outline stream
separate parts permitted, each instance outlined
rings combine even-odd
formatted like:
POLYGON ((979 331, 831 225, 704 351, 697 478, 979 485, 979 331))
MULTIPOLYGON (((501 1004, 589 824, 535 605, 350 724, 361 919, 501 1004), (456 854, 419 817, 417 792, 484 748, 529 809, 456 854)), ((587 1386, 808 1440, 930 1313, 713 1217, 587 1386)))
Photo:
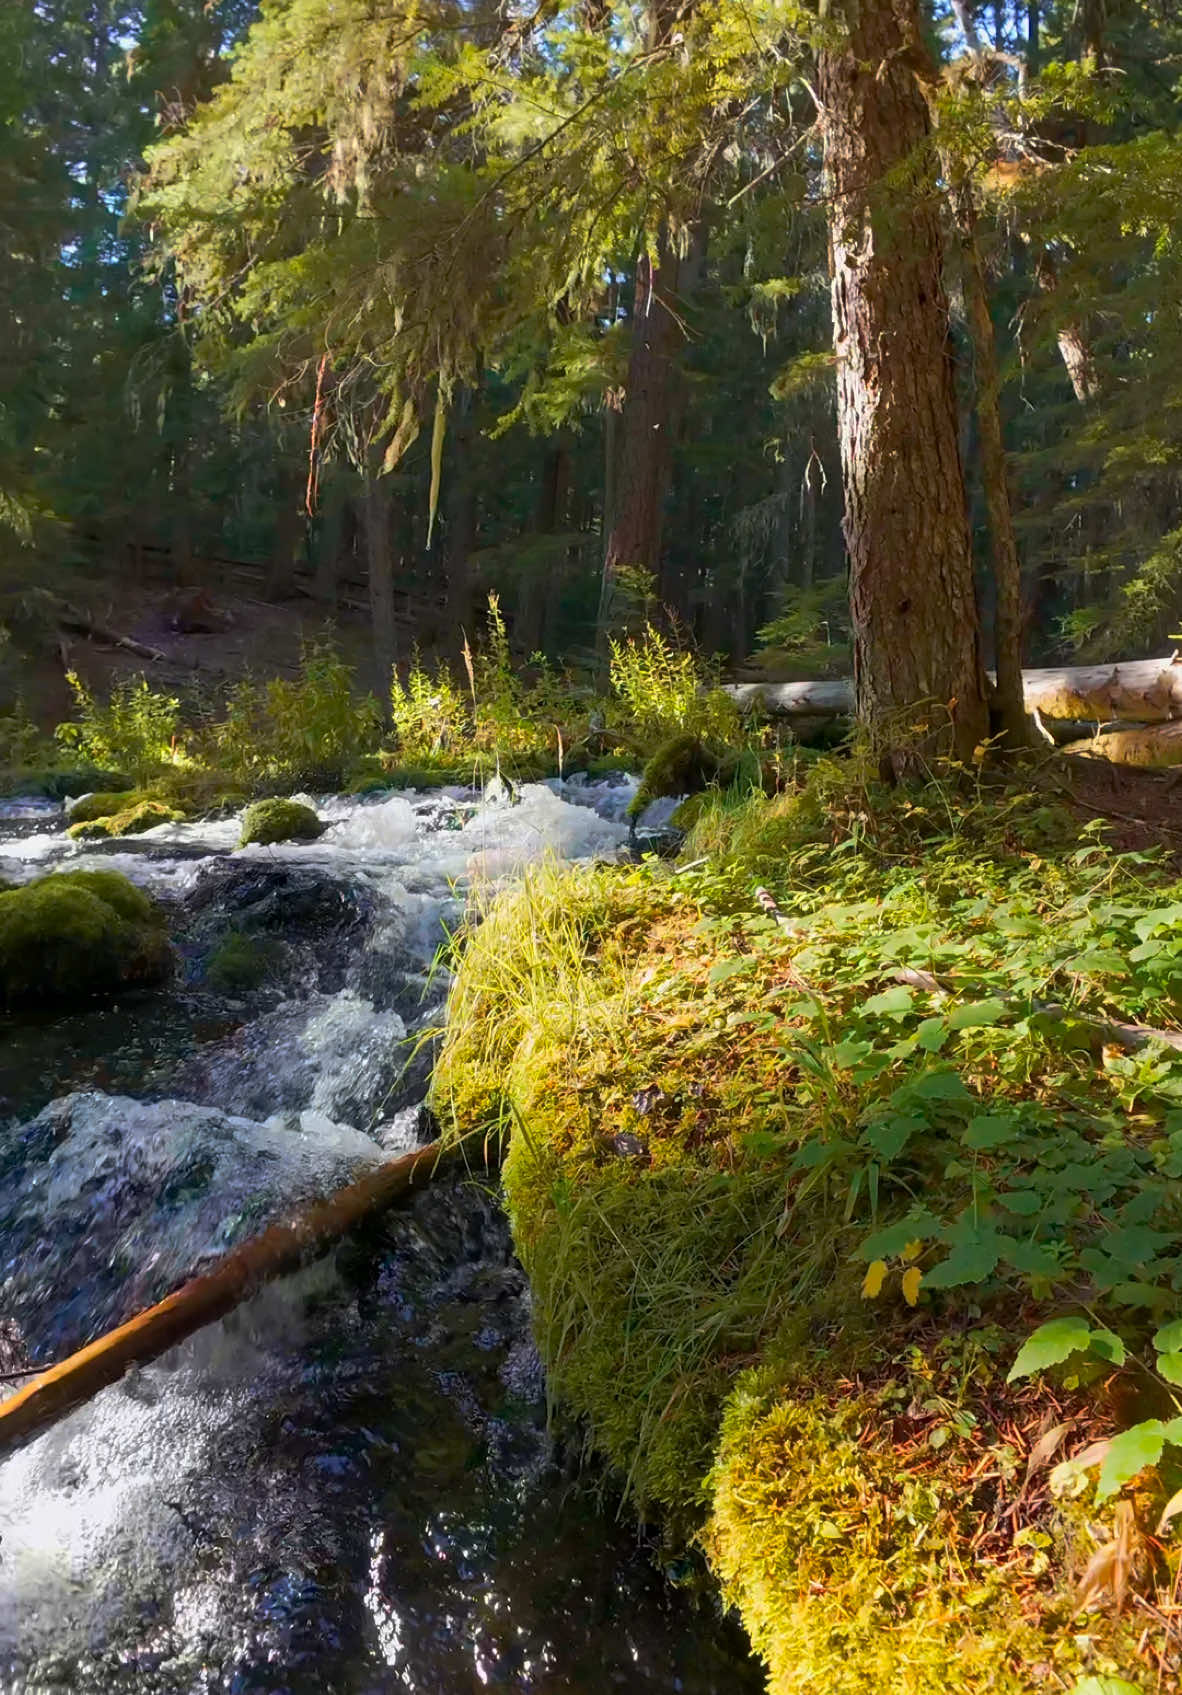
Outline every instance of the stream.
MULTIPOLYGON (((685 1583, 547 1428, 544 1376, 531 1339, 529 1293, 492 1186, 458 1178, 434 1184, 150 1365, 137 1370, 0 1463, 0 1692, 161 1695, 463 1695, 478 1690, 753 1694, 764 1686, 739 1631, 685 1583)), ((318 842, 238 849, 239 818, 165 827, 99 848, 69 841, 60 809, 45 802, 0 802, 0 878, 22 881, 56 867, 114 866, 163 902, 179 963, 174 982, 70 1013, 0 1020, 0 1373, 54 1361, 147 1305, 275 1219, 432 1135, 424 1110, 429 1049, 414 1038, 438 1024, 447 978, 431 964, 474 879, 509 879, 541 855, 615 857, 624 849, 630 782, 526 784, 515 804, 459 790, 316 801, 329 829, 318 842), (257 988, 228 987, 213 967, 227 936, 243 937, 268 967, 257 988)))

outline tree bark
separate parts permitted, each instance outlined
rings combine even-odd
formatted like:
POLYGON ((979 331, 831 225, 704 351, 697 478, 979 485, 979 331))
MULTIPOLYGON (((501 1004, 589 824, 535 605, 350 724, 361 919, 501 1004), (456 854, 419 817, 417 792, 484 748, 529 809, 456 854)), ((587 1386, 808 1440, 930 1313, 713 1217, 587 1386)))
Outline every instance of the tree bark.
POLYGON ((621 569, 640 568, 657 578, 659 571, 665 501, 672 473, 673 423, 681 332, 671 306, 678 289, 680 261, 663 231, 655 262, 642 251, 636 269, 629 363, 623 415, 615 444, 609 527, 606 537, 601 600, 601 627, 609 618, 616 583, 621 569))
POLYGON ((380 477, 370 476, 365 487, 365 518, 370 612, 373 626, 373 645, 381 700, 386 698, 396 657, 393 581, 393 559, 390 534, 389 495, 380 477))
POLYGON ((446 624, 444 646, 448 654, 459 655, 472 620, 473 606, 471 555, 476 543, 478 524, 477 490, 472 472, 477 392, 466 385, 460 392, 453 407, 452 438, 452 465, 442 544, 446 624))
POLYGON ((269 563, 265 591, 266 599, 277 600, 288 597, 294 592, 296 555, 303 522, 299 505, 300 487, 298 483, 281 476, 272 553, 269 563))
POLYGON ((976 215, 971 182, 959 185, 956 211, 961 247, 965 308, 973 347, 976 405, 981 461, 982 484, 988 520, 996 600, 994 705, 1009 749, 1031 745, 1030 728, 1025 709, 1022 674, 1022 639, 1023 635, 1021 569, 1014 527, 1000 406, 1001 379, 993 324, 977 232, 976 215))
POLYGON ((893 769, 909 761, 898 745, 915 707, 933 720, 930 748, 968 757, 988 732, 988 712, 975 597, 942 264, 937 188, 928 105, 916 72, 929 70, 915 0, 864 0, 852 11, 846 41, 821 51, 819 78, 830 233, 830 263, 842 465, 858 717, 893 769))

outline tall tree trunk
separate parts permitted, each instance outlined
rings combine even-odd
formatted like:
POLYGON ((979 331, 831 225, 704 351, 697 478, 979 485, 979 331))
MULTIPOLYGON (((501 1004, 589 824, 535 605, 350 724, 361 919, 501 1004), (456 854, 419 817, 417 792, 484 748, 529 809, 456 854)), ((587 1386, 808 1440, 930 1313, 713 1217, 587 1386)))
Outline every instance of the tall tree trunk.
POLYGON ((658 577, 665 502, 672 471, 674 402, 682 332, 672 309, 679 283, 679 259, 663 231, 655 262, 643 251, 637 263, 626 392, 621 426, 616 432, 609 528, 606 535, 601 603, 601 627, 609 619, 615 586, 621 569, 636 567, 658 577))
POLYGON ((446 504, 442 554, 445 583, 445 649, 449 654, 459 655, 472 619, 472 584, 471 555, 475 546, 478 525, 477 492, 473 471, 476 392, 466 385, 460 392, 453 407, 452 436, 452 467, 446 504))
POLYGON ((269 561, 265 592, 267 599, 277 600, 290 596, 294 591, 297 548, 302 531, 302 518, 299 502, 302 491, 300 481, 284 475, 281 469, 279 497, 276 514, 272 553, 269 561))
POLYGON ((313 549, 315 564, 313 584, 313 593, 317 601, 335 610, 349 519, 348 498, 338 479, 334 478, 323 492, 314 528, 313 549))
POLYGON ((1001 379, 987 287, 978 239, 972 185, 967 181, 959 186, 956 213, 960 238, 965 305, 974 355, 975 395, 981 459, 982 484, 988 520, 996 600, 995 625, 995 707, 1009 748, 1030 744, 1029 721, 1025 712, 1022 675, 1022 610, 1021 571, 1013 518, 1000 408, 1001 379))
POLYGON ((895 769, 907 759, 896 749, 905 709, 934 703, 933 746, 968 758, 989 727, 958 432, 957 409, 943 278, 937 187, 928 105, 916 71, 927 67, 916 0, 862 0, 850 10, 848 38, 820 54, 819 76, 829 217, 833 315, 858 718, 895 769))
POLYGON ((372 475, 367 479, 365 490, 365 520, 370 611, 373 631, 373 644, 380 699, 388 697, 390 680, 396 656, 394 609, 393 557, 390 533, 390 516, 388 492, 380 477, 372 475))

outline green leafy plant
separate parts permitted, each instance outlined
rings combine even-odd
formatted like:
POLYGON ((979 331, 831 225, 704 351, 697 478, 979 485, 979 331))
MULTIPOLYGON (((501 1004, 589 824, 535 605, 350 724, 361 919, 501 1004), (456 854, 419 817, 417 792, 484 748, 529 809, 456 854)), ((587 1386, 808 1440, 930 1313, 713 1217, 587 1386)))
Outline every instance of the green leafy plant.
POLYGON ((106 703, 98 701, 74 672, 66 674, 75 698, 77 719, 59 725, 55 733, 60 744, 81 760, 100 769, 126 771, 141 781, 167 766, 185 762, 186 755, 180 732, 180 699, 153 688, 144 676, 116 683, 106 703))
POLYGON ((306 647, 295 679, 276 678, 262 684, 247 680, 230 692, 224 716, 206 731, 207 759, 235 782, 250 787, 280 783, 304 783, 329 788, 340 786, 351 764, 380 743, 381 715, 373 696, 356 694, 353 672, 330 643, 321 642, 306 647))

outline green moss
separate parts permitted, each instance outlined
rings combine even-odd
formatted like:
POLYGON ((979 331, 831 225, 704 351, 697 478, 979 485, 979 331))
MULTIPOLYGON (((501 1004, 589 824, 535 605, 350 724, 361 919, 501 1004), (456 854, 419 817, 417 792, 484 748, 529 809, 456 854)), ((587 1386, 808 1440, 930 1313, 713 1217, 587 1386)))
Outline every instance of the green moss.
MULTIPOLYGON (((904 1381, 867 1388, 834 1368, 838 1362, 805 1349, 794 1373, 754 1372, 737 1387, 727 1406, 708 1490, 710 1509, 702 1540, 728 1599, 740 1610, 756 1649, 767 1663, 771 1695, 875 1695, 887 1688, 895 1695, 1012 1695, 1070 1686, 1084 1672, 1137 1678, 1137 1625, 1110 1614, 1077 1622, 1076 1602, 1064 1575, 1080 1570, 1111 1529, 1097 1524, 1089 1535, 1086 1516, 1036 1490, 1025 1502, 1015 1476, 1008 1533, 984 1538, 983 1555, 973 1556, 990 1522, 982 1504, 998 1492, 972 1481, 982 1433, 935 1448, 896 1438, 895 1415, 905 1410, 904 1381)), ((999 1444, 991 1477, 1008 1464, 999 1432, 987 1431, 999 1444)))
POLYGON ((211 955, 206 966, 206 979, 214 988, 233 993, 258 988, 276 968, 283 956, 282 945, 272 939, 251 936, 236 930, 228 933, 211 955))
MULTIPOLYGON (((72 838, 80 840, 114 838, 143 833, 162 824, 181 822, 186 817, 183 812, 156 798, 139 798, 111 813, 71 822, 67 832, 72 838)), ((131 797, 98 796, 94 799, 107 802, 131 797)))
POLYGON ((710 748, 695 734, 684 732, 668 739, 657 748, 644 766, 640 786, 628 809, 630 816, 638 816, 657 798, 694 794, 719 781, 724 767, 733 764, 733 756, 721 755, 710 748))
POLYGON ((239 845, 244 846, 254 843, 266 845, 289 840, 308 841, 317 839, 326 827, 311 807, 290 799, 277 798, 258 802, 245 809, 239 845))
POLYGON ((672 827, 688 834, 695 826, 709 804, 709 798, 705 792, 688 796, 681 802, 670 816, 669 822, 672 827))
POLYGON ((227 779, 225 774, 215 769, 206 770, 199 767, 174 766, 160 776, 154 787, 154 795, 190 816, 227 815, 239 811, 249 800, 247 792, 227 779))
POLYGON ((97 871, 56 874, 0 894, 0 1000, 8 1008, 75 1002, 142 982, 155 982, 170 974, 172 959, 159 907, 116 872, 97 871))
MULTIPOLYGON (((1007 1695, 1072 1686, 1079 1675, 1145 1680, 1138 1617, 1108 1607, 1079 1617, 1072 1586, 1113 1527, 1112 1510, 1055 1501, 1043 1481, 1025 1482, 1025 1459, 1049 1424, 1070 1418, 1073 1445, 1110 1428, 1111 1411, 1084 1392, 1005 1383, 1016 1335, 1033 1326, 1031 1293, 1008 1274, 904 1302, 897 1261, 877 1303, 861 1296, 864 1237, 918 1197, 943 1217, 982 1192, 994 1156, 952 1159, 959 1145, 938 1104, 894 1173, 886 1143, 872 1170, 874 1219, 864 1185, 866 1126, 907 1081, 959 1067, 968 1113, 1017 1106, 1032 1125, 1070 1123, 1084 1158, 1101 1158, 1105 1136, 1156 1137, 1173 1096, 1120 1095, 1120 1064, 1099 1068, 1086 1048, 1066 1059, 1026 1021, 950 1024, 935 1055, 910 1038, 938 1016, 921 997, 867 1005, 917 948, 941 970, 1000 984, 1016 975, 1013 950, 1045 945, 1063 912, 1062 955, 1078 974, 1087 924, 1118 926, 1182 893, 1162 871, 1095 860, 1096 914, 1079 841, 1060 814, 1020 796, 928 787, 880 793, 857 765, 822 760, 806 790, 772 799, 707 796, 689 844, 711 863, 690 876, 661 867, 540 869, 478 913, 463 942, 432 1099, 448 1135, 490 1130, 509 1138, 503 1175, 515 1242, 532 1283, 537 1337, 552 1391, 618 1473, 637 1509, 701 1537, 715 1572, 767 1662, 773 1695, 825 1689, 836 1695, 1007 1695), (807 938, 768 921, 751 896, 764 881, 807 938)), ((1162 1023, 1163 985, 1128 973, 1120 992, 1162 1023)))
POLYGON ((83 795, 68 806, 67 815, 70 824, 80 824, 105 819, 125 810, 144 797, 138 790, 130 789, 121 791, 101 791, 83 795))

